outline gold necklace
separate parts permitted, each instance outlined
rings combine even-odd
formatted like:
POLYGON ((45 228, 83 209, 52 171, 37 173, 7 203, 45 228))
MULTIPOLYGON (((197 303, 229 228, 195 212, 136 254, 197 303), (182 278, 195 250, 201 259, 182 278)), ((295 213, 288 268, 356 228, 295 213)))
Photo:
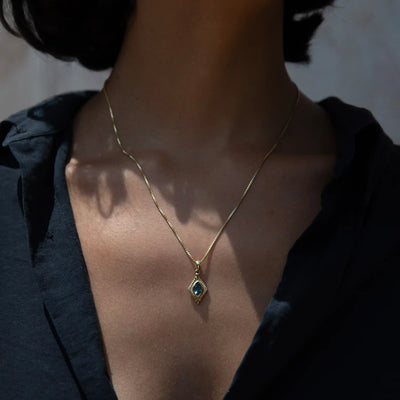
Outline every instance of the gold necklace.
POLYGON ((263 158, 260 164, 252 176, 240 199, 220 228, 204 255, 200 260, 196 260, 189 251, 180 237, 176 229, 170 221, 163 210, 160 206, 156 198, 151 185, 142 167, 132 154, 129 153, 123 146, 119 136, 119 132, 116 123, 113 110, 111 104, 105 85, 104 84, 103 91, 108 107, 117 143, 121 149, 122 153, 134 161, 142 176, 154 203, 157 209, 172 231, 191 262, 193 263, 195 276, 188 288, 196 304, 200 304, 204 296, 208 290, 206 283, 200 278, 200 269, 201 265, 207 257, 227 225, 242 203, 245 198, 255 179, 262 168, 266 160, 275 149, 286 131, 292 120, 300 98, 300 91, 296 85, 297 94, 295 103, 289 116, 285 124, 280 133, 276 142, 263 158))

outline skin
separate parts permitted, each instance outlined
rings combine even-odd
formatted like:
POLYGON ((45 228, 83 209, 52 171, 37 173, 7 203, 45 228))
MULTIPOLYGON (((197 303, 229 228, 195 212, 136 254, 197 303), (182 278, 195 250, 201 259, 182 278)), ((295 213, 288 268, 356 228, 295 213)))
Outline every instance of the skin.
MULTIPOLYGON (((245 201, 228 226, 202 268, 202 275, 210 289, 200 306, 193 303, 187 288, 194 276, 192 266, 170 230, 157 211, 133 162, 124 156, 116 145, 105 101, 100 93, 81 109, 74 120, 73 145, 65 170, 68 189, 102 332, 108 371, 119 400, 142 399, 221 399, 228 388, 261 320, 263 314, 280 281, 289 249, 318 213, 322 188, 331 177, 336 154, 334 129, 326 112, 303 94, 292 122, 281 143, 266 163, 245 201)), ((139 160, 151 182, 158 200, 194 256, 201 258, 221 225, 237 202, 252 173, 266 152, 274 143, 294 104, 295 87, 286 71, 282 50, 282 0, 183 1, 139 0, 136 13, 129 23, 122 50, 107 86, 124 146, 139 160)))

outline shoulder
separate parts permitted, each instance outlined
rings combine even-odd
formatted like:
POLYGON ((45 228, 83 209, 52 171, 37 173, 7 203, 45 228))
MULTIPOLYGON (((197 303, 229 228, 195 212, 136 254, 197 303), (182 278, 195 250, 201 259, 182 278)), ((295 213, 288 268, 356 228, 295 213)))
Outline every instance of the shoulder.
POLYGON ((369 195, 364 225, 374 231, 376 239, 378 242, 386 239, 394 244, 392 250, 400 254, 400 214, 399 210, 400 198, 400 146, 395 144, 387 139, 386 144, 381 152, 381 158, 383 166, 381 170, 372 169, 371 174, 376 174, 376 184, 369 195))
POLYGON ((343 201, 347 204, 355 202, 351 207, 352 213, 346 216, 348 228, 355 221, 354 243, 352 247, 352 262, 349 266, 347 277, 352 284, 357 286, 364 282, 371 282, 381 275, 396 274, 400 271, 398 267, 400 258, 400 214, 399 210, 400 198, 400 146, 389 137, 370 110, 347 103, 336 97, 328 97, 318 103, 327 110, 337 131, 338 139, 338 161, 336 171, 336 179, 346 179, 348 183, 348 189, 343 194, 343 201))
POLYGON ((364 168, 370 167, 369 174, 378 176, 378 180, 386 179, 398 179, 400 160, 400 144, 395 144, 390 136, 389 137, 371 111, 368 109, 344 102, 343 100, 337 97, 332 96, 321 100, 317 103, 327 111, 338 133, 338 144, 339 150, 344 150, 338 155, 350 158, 353 163, 361 162, 364 168))
POLYGON ((368 168, 368 184, 365 198, 358 215, 358 228, 356 234, 353 259, 361 281, 366 283, 367 287, 374 287, 375 283, 391 277, 395 281, 400 282, 400 214, 399 210, 400 198, 400 146, 396 144, 379 128, 369 133, 375 139, 371 141, 374 151, 367 152, 369 156, 365 162, 365 168, 368 168), (371 154, 378 154, 375 161, 371 154))
POLYGON ((0 154, 8 147, 10 143, 17 141, 42 135, 51 134, 60 130, 70 123, 77 110, 88 100, 98 92, 96 91, 78 91, 74 92, 64 93, 47 99, 31 107, 22 110, 10 116, 0 123, 0 154))
POLYGON ((2 212, 0 216, 6 218, 6 212, 17 203, 17 193, 22 189, 18 186, 22 175, 22 170, 25 164, 34 162, 38 164, 46 162, 48 156, 45 151, 51 147, 51 138, 70 124, 77 110, 97 92, 93 91, 82 91, 62 94, 47 99, 27 109, 22 110, 10 116, 0 123, 0 204, 2 212), (47 138, 39 143, 38 138, 47 138))

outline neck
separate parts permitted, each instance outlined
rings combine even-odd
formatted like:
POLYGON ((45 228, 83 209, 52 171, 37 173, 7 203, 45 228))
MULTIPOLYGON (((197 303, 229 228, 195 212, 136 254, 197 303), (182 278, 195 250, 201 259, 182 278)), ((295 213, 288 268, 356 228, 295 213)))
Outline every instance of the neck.
POLYGON ((140 0, 128 26, 120 56, 106 85, 125 147, 129 149, 158 148, 173 152, 183 148, 220 149, 229 145, 249 142, 266 144, 274 142, 293 106, 296 90, 285 69, 282 45, 282 2, 270 0, 184 1, 140 0))

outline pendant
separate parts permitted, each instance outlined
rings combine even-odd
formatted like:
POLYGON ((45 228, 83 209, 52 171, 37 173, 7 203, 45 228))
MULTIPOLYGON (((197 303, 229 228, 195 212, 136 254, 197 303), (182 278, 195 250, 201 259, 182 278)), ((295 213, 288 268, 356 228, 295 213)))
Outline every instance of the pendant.
POLYGON ((200 278, 199 273, 196 273, 195 277, 189 286, 188 289, 192 296, 196 304, 200 304, 200 303, 205 295, 207 293, 208 289, 204 281, 200 278))

